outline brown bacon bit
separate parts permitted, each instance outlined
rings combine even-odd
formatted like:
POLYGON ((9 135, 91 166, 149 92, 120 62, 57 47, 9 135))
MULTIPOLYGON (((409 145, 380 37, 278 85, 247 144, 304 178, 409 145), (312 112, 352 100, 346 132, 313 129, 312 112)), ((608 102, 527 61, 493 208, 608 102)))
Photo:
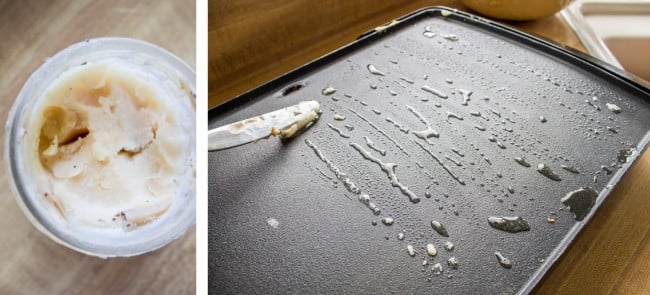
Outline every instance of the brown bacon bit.
POLYGON ((275 136, 279 135, 280 133, 280 132, 274 125, 271 129, 271 134, 275 136))

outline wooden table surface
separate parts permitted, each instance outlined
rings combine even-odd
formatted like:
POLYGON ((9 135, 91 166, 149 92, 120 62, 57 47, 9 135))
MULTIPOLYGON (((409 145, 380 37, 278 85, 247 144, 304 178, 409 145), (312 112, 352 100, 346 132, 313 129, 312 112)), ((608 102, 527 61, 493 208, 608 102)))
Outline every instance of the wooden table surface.
MULTIPOLYGON (((139 38, 166 48, 194 67, 195 61, 195 1, 93 1, 89 0, 67 1, 22 1, 0 0, 0 84, 0 118, 4 126, 7 114, 17 94, 28 77, 45 59, 71 44, 90 38, 106 36, 118 36, 139 38)), ((3 158, 0 173, 0 294, 194 294, 196 273, 195 262, 195 229, 191 229, 183 236, 162 249, 136 257, 105 260, 84 255, 57 244, 35 229, 19 208, 9 187, 3 158)), ((0 153, 4 154, 4 133, 0 153)))
MULTIPOLYGON (((277 0, 259 1, 246 0, 232 1, 209 0, 208 5, 208 61, 209 105, 214 106, 352 41, 364 32, 422 7, 440 5, 466 10, 458 1, 376 0, 347 1, 343 0, 317 1, 281 1, 277 0)), ((540 294, 650 294, 650 151, 646 151, 628 173, 571 246, 554 266, 535 291, 540 294)), ((538 21, 507 24, 528 32, 540 35, 585 52, 585 49, 561 16, 556 15, 538 21)))

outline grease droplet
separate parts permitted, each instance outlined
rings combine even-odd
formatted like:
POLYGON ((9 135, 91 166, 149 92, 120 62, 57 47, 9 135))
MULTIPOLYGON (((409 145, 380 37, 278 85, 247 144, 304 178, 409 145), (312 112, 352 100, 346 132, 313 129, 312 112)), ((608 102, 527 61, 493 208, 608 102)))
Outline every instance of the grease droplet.
POLYGON ((520 157, 515 157, 514 160, 521 165, 525 167, 531 167, 531 166, 524 158, 520 157))
POLYGON ((447 35, 443 35, 443 39, 444 38, 451 41, 457 41, 460 39, 454 34, 445 34, 447 35))
POLYGON ((462 116, 452 112, 451 111, 447 111, 446 114, 447 116, 447 121, 449 121, 448 119, 450 118, 454 118, 460 120, 464 120, 464 118, 462 116))
POLYGON ((613 171, 610 167, 606 165, 602 165, 600 168, 604 171, 605 171, 607 175, 611 174, 613 171))
POLYGON ((431 221, 431 227, 439 234, 444 237, 449 237, 448 233, 445 227, 439 222, 435 220, 431 221))
POLYGON ((427 244, 426 246, 426 250, 428 255, 433 257, 437 255, 437 251, 434 245, 432 244, 427 244))
POLYGON ((537 171, 548 178, 553 180, 556 181, 561 181, 561 180, 560 176, 554 173, 547 165, 540 163, 537 167, 537 171))
POLYGON ((458 269, 459 265, 459 262, 457 258, 453 257, 452 257, 448 259, 447 264, 448 264, 450 268, 454 269, 458 269))
POLYGON ((575 174, 579 174, 579 170, 576 167, 572 166, 561 165, 561 169, 562 168, 565 170, 575 174))
POLYGON ((272 228, 277 229, 279 228, 279 221, 278 223, 277 219, 271 217, 267 219, 267 222, 272 228))
POLYGON ((368 64, 367 67, 370 73, 376 75, 385 76, 385 74, 381 71, 378 70, 374 65, 370 64, 368 64))
POLYGON ((408 252, 409 256, 414 257, 415 255, 415 251, 412 245, 407 245, 407 254, 408 252))
POLYGON ((436 33, 431 32, 427 31, 426 31, 424 32, 423 33, 423 34, 425 37, 432 38, 436 36, 436 33))
POLYGON ((619 163, 625 163, 630 161, 636 153, 636 148, 628 148, 630 149, 625 149, 619 150, 617 157, 619 163))
POLYGON ((511 261, 501 254, 500 252, 496 251, 495 254, 496 258, 497 257, 499 264, 503 267, 507 269, 509 269, 513 266, 512 265, 511 261))
POLYGON ((385 225, 389 226, 393 224, 394 222, 393 218, 390 217, 386 217, 382 219, 382 223, 385 225))
POLYGON ((462 99, 463 99, 461 103, 462 105, 466 106, 468 105, 468 101, 470 101, 470 97, 473 93, 472 91, 463 89, 458 89, 459 93, 462 95, 462 99))
POLYGON ((608 110, 612 111, 613 113, 617 113, 617 114, 622 112, 622 109, 618 106, 614 104, 608 103, 606 103, 606 108, 607 106, 608 110))
POLYGON ((441 264, 439 263, 437 263, 432 266, 432 270, 434 275, 439 275, 443 273, 443 269, 441 264))
POLYGON ((335 93, 338 90, 332 87, 327 87, 323 89, 322 92, 323 95, 331 95, 335 93))
POLYGON ((448 251, 452 251, 455 247, 453 243, 449 241, 446 241, 445 245, 445 249, 448 251))

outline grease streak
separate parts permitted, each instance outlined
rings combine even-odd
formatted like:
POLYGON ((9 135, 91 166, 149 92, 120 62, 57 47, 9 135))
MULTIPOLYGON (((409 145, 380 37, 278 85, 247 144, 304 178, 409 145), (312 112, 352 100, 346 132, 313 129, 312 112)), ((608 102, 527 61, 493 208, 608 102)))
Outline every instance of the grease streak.
POLYGON ((396 145, 405 155, 410 156, 410 154, 396 141, 381 129, 362 115, 356 111, 352 109, 349 109, 351 112, 367 123, 385 137, 396 145))
POLYGON ((358 144, 354 143, 351 143, 351 146, 361 154, 364 158, 373 162, 380 166, 381 170, 385 172, 389 178, 392 186, 399 188, 402 193, 407 196, 412 203, 418 203, 421 199, 417 196, 398 180, 395 170, 397 164, 393 163, 384 163, 379 159, 371 155, 371 154, 358 144))
POLYGON ((435 95, 441 98, 446 99, 448 96, 444 93, 441 91, 426 85, 422 85, 424 86, 421 86, 421 89, 427 92, 435 95))
POLYGON ((372 150, 376 151, 382 155, 382 156, 386 156, 386 150, 384 150, 377 148, 371 140, 366 136, 363 137, 366 142, 367 146, 371 148, 372 150))
POLYGON ((360 194, 361 190, 350 180, 348 176, 337 167, 335 165, 332 161, 325 157, 325 156, 317 146, 312 142, 308 139, 306 139, 305 142, 315 153, 321 161, 323 161, 327 166, 329 170, 335 174, 336 178, 340 180, 344 185, 349 192, 356 194, 360 194))
POLYGON ((341 137, 346 138, 350 138, 350 135, 346 134, 340 129, 336 127, 330 123, 327 123, 327 126, 331 129, 337 132, 341 137))
POLYGON ((418 137, 425 140, 426 141, 430 144, 432 144, 433 143, 428 140, 432 137, 439 138, 439 133, 433 129, 427 119, 420 113, 412 107, 407 105, 406 104, 407 109, 417 117, 423 123, 427 126, 427 129, 420 131, 414 131, 413 134, 418 137))
POLYGON ((415 143, 417 144, 433 158, 444 170, 448 172, 449 175, 462 185, 465 185, 465 182, 452 172, 450 168, 445 165, 432 151, 427 148, 421 143, 416 141, 415 143))

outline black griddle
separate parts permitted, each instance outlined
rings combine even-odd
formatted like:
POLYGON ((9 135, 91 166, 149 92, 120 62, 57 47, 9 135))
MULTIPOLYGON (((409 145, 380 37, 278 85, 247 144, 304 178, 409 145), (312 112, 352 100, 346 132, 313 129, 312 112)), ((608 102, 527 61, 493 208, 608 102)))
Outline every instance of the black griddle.
POLYGON ((650 91, 631 76, 590 57, 469 14, 439 7, 419 10, 382 29, 370 32, 352 43, 209 111, 209 129, 308 100, 319 100, 323 111, 320 121, 295 139, 283 141, 274 138, 224 151, 209 153, 209 293, 222 293, 445 294, 505 294, 530 292, 594 213, 649 141, 650 91), (594 207, 584 221, 576 221, 559 199, 584 186, 600 192, 594 207), (308 139, 382 210, 378 217, 352 194, 307 144, 308 139), (364 159, 351 144, 356 143, 385 163, 396 163, 395 174, 421 201, 415 205, 395 186, 377 164, 364 159), (521 216, 530 224, 530 231, 510 233, 493 228, 487 223, 488 216, 521 216), (412 133, 426 129, 424 123, 407 109, 407 105, 420 112, 440 135, 426 142, 412 133), (552 180, 535 171, 538 164, 546 164, 563 180, 552 180), (421 143, 465 183, 457 181, 417 143, 421 143), (431 228, 432 219, 444 224, 450 237, 443 237, 431 228), (498 251, 512 262, 511 270, 499 265, 494 251, 498 251), (448 94, 447 100, 420 89, 424 84, 448 94), (424 245, 434 243, 439 253, 434 257, 427 256, 424 245), (382 156, 366 144, 365 135, 387 154, 382 156), (473 91, 467 105, 462 105, 461 89, 473 91), (410 130, 408 135, 386 120, 387 116, 410 130), (431 269, 434 263, 441 263, 445 272, 435 276, 431 269), (523 156, 532 166, 527 168, 517 163, 514 158, 523 156), (450 257, 459 259, 458 270, 446 265, 450 257), (623 112, 614 114, 605 103, 617 104, 623 112), (330 123, 351 137, 344 138, 326 124, 330 123), (383 72, 385 76, 370 74, 368 64, 383 72), (562 169, 560 165, 577 167, 579 175, 562 169), (380 220, 391 216, 395 223, 387 227, 380 220), (338 89, 333 95, 322 95, 325 87, 338 89), (358 113, 386 134, 382 134, 354 113, 358 113), (415 258, 407 254, 407 244, 415 247, 415 258), (456 246, 451 252, 443 248, 448 240, 456 246), (334 113, 346 116, 344 121, 333 120, 334 113), (427 30, 437 34, 431 38, 422 35, 427 30), (405 233, 404 240, 397 240, 398 233, 405 233), (609 175, 602 165, 613 171, 609 175))

